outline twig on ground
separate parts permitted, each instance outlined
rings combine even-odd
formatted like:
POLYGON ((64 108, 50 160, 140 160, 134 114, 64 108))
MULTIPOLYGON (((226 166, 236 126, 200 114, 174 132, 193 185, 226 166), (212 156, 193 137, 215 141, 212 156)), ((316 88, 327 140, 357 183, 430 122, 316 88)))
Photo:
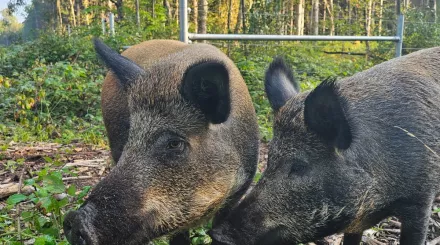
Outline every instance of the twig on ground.
POLYGON ((390 219, 388 222, 388 224, 389 222, 391 226, 392 225, 396 227, 401 228, 401 223, 399 221, 395 221, 390 219))
POLYGON ((400 234, 400 229, 382 229, 382 231, 388 232, 396 234, 400 234))
POLYGON ((434 239, 427 243, 429 244, 426 245, 436 245, 440 244, 440 236, 434 239))
POLYGON ((65 166, 68 167, 66 166, 72 167, 77 166, 94 167, 102 167, 105 163, 105 159, 93 159, 89 160, 83 160, 66 163, 65 166))
POLYGON ((91 179, 96 177, 92 176, 78 176, 76 177, 68 177, 62 178, 63 181, 72 180, 78 180, 91 179))
MULTIPOLYGON (((9 184, 0 185, 0 198, 4 198, 16 193, 18 193, 20 184, 18 183, 7 183, 9 184)), ((30 186, 21 186, 21 190, 20 188, 21 193, 26 194, 26 195, 32 193, 34 190, 34 188, 30 186)))
POLYGON ((387 244, 378 241, 369 237, 364 236, 363 239, 366 244, 371 245, 385 245, 387 244))

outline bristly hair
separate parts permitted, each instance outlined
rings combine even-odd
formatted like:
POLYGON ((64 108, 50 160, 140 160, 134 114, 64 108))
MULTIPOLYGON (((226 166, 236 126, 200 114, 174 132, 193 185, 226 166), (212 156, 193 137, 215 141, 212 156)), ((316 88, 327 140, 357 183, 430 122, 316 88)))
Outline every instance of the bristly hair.
POLYGON ((300 88, 293 75, 292 69, 290 69, 284 58, 280 56, 276 56, 270 65, 266 72, 265 77, 266 80, 271 76, 278 70, 285 74, 292 83, 296 91, 300 91, 300 88))

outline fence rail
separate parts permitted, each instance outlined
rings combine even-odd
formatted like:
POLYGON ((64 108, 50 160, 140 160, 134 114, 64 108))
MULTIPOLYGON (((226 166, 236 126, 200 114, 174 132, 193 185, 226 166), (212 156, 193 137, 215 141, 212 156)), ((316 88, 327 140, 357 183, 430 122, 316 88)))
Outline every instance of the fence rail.
POLYGON ((390 41, 395 42, 395 56, 398 57, 402 55, 404 20, 404 16, 400 12, 400 1, 397 1, 397 27, 396 36, 334 36, 312 35, 270 35, 248 34, 206 34, 188 33, 188 9, 187 0, 179 0, 180 14, 179 12, 180 41, 188 43, 192 40, 242 40, 265 41, 390 41))
POLYGON ((188 39, 191 40, 243 40, 266 41, 389 41, 398 42, 401 38, 398 36, 338 36, 316 35, 272 35, 250 34, 204 34, 188 33, 188 39))

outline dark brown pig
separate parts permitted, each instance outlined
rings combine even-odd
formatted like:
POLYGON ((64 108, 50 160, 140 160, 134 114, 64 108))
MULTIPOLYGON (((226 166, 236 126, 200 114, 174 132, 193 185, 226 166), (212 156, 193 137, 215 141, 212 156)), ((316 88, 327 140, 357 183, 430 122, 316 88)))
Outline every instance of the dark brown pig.
POLYGON ((266 73, 265 90, 274 112, 274 136, 269 149, 268 166, 258 184, 239 206, 231 212, 222 224, 217 225, 211 233, 217 244, 237 245, 264 244, 294 244, 316 240, 341 231, 345 234, 344 245, 359 244, 364 230, 370 228, 388 216, 397 216, 402 223, 400 245, 424 245, 433 200, 440 189, 440 47, 417 52, 385 62, 370 69, 339 81, 329 79, 323 82, 312 91, 300 92, 290 69, 281 59, 274 60, 266 73))
POLYGON ((67 215, 64 222, 64 231, 71 244, 144 244, 154 238, 170 233, 176 233, 205 221, 220 209, 223 214, 237 202, 251 182, 257 166, 259 136, 256 116, 249 93, 239 71, 230 59, 215 47, 205 44, 187 45, 177 41, 163 40, 147 41, 129 48, 121 55, 112 50, 99 40, 95 40, 95 48, 100 58, 110 70, 104 82, 102 94, 102 107, 105 125, 109 136, 112 155, 117 164, 112 170, 92 191, 90 196, 80 209, 67 215))

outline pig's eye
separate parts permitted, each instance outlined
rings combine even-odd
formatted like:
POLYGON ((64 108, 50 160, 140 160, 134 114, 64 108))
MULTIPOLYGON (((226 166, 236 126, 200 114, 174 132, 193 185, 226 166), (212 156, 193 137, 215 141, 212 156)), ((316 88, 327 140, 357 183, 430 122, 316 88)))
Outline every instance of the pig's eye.
POLYGON ((308 163, 301 161, 297 161, 299 162, 295 162, 291 167, 289 174, 289 176, 295 175, 296 176, 302 176, 306 174, 309 171, 310 167, 308 163))
POLYGON ((185 142, 182 140, 175 139, 168 141, 167 145, 167 149, 169 150, 181 152, 182 151, 185 149, 185 142))

